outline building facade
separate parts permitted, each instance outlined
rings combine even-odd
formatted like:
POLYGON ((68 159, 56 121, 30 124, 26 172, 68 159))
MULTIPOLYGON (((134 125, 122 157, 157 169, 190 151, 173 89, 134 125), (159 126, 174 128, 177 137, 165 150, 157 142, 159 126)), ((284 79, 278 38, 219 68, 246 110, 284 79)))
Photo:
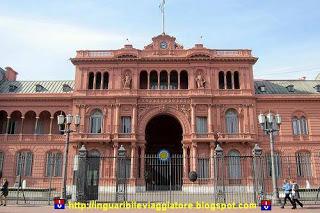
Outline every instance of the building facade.
MULTIPOLYGON (((181 175, 182 183, 187 182, 189 171, 197 171, 200 177, 207 178, 213 177, 210 160, 214 156, 215 141, 220 143, 225 155, 235 157, 250 155, 255 144, 259 145, 267 155, 270 149, 269 138, 260 128, 257 119, 258 114, 270 112, 281 114, 282 120, 279 133, 275 137, 275 150, 278 155, 295 155, 295 163, 307 165, 306 170, 292 169, 294 174, 306 177, 311 184, 316 184, 320 174, 319 168, 312 167, 313 155, 320 155, 320 93, 320 80, 254 80, 253 67, 258 58, 252 55, 251 50, 243 49, 227 50, 209 49, 200 44, 188 49, 177 43, 175 38, 165 34, 152 38, 152 43, 139 50, 128 44, 117 50, 80 50, 71 61, 75 66, 75 81, 16 81, 16 71, 9 67, 1 71, 0 96, 0 166, 3 176, 9 177, 11 183, 15 182, 15 177, 20 174, 27 182, 27 186, 35 185, 39 182, 47 182, 46 178, 54 173, 54 181, 61 182, 63 156, 65 137, 58 132, 57 115, 64 114, 81 115, 81 123, 76 132, 71 134, 69 161, 73 163, 80 147, 84 144, 90 156, 116 156, 118 148, 122 145, 131 159, 128 169, 131 186, 145 187, 145 156, 156 154, 164 148, 172 155, 182 155, 181 175), (54 156, 53 170, 48 164, 48 156, 54 156)), ((109 181, 115 178, 115 160, 110 160, 103 163, 98 163, 91 176, 101 188, 109 181)), ((68 184, 72 183, 73 172, 74 168, 68 167, 68 184)), ((240 174, 228 174, 236 178, 240 174)), ((238 167, 237 161, 233 166, 238 167)), ((242 172, 242 176, 249 176, 242 172)))

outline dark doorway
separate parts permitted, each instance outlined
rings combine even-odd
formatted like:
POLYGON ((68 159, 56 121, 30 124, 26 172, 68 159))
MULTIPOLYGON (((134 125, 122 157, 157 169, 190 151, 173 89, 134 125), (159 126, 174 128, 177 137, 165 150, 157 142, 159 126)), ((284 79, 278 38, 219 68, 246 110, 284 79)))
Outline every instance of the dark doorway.
POLYGON ((181 190, 182 188, 183 165, 182 150, 182 128, 178 120, 172 116, 166 115, 159 115, 150 120, 146 128, 146 139, 147 143, 146 145, 145 168, 145 174, 146 188, 148 191, 165 190, 181 190), (167 160, 160 159, 158 155, 159 151, 164 149, 169 152, 170 156, 167 160))
POLYGON ((87 159, 87 177, 86 181, 87 181, 86 187, 87 199, 90 200, 97 200, 98 198, 99 178, 100 157, 100 153, 96 150, 92 150, 90 151, 89 151, 87 159))
POLYGON ((182 138, 182 128, 178 120, 172 116, 166 115, 160 115, 151 119, 147 125, 145 133, 146 135, 146 154, 156 154, 162 149, 166 149, 172 154, 182 154, 182 146, 181 142, 182 138))

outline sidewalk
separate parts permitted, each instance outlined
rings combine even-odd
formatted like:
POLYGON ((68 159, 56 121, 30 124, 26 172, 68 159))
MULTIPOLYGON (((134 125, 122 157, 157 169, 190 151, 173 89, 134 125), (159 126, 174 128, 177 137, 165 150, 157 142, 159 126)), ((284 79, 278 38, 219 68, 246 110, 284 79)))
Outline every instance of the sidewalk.
MULTIPOLYGON (((64 213, 71 212, 69 213, 82 212, 110 212, 114 213, 125 212, 130 213, 151 212, 158 212, 153 209, 145 209, 141 210, 133 209, 123 210, 125 209, 117 210, 101 211, 90 209, 92 210, 74 210, 68 209, 60 210, 56 210, 51 206, 39 206, 31 205, 33 206, 15 205, 10 205, 5 207, 1 206, 0 209, 0 213, 48 213, 52 212, 59 213, 64 213)), ((239 213, 246 212, 262 212, 259 207, 256 209, 237 209, 227 210, 219 211, 221 210, 212 211, 204 209, 173 209, 166 211, 170 213, 174 212, 193 213, 199 213, 206 212, 204 213, 215 212, 219 212, 234 213, 241 212, 239 213)), ((286 209, 282 209, 278 206, 273 206, 271 212, 287 213, 291 212, 316 213, 320 212, 320 206, 307 206, 303 208, 304 209, 299 208, 293 211, 289 205, 286 209)), ((159 213, 163 211, 158 211, 159 213)))

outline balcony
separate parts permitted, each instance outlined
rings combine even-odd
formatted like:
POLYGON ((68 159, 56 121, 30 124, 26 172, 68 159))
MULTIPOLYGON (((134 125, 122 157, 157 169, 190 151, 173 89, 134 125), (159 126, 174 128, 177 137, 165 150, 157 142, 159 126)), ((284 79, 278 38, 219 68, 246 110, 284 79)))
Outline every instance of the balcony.
POLYGON ((57 134, 51 135, 47 134, 43 135, 29 134, 1 134, 0 137, 0 142, 43 142, 60 141, 64 141, 65 137, 63 135, 57 134))
MULTIPOLYGON (((241 133, 233 134, 221 133, 219 138, 218 141, 223 142, 253 142, 255 139, 255 134, 247 133, 241 133)), ((213 133, 208 133, 206 134, 195 134, 194 140, 201 141, 215 141, 215 139, 213 133)))
POLYGON ((79 133, 75 133, 71 135, 71 141, 78 142, 110 142, 111 140, 111 138, 110 133, 79 133))

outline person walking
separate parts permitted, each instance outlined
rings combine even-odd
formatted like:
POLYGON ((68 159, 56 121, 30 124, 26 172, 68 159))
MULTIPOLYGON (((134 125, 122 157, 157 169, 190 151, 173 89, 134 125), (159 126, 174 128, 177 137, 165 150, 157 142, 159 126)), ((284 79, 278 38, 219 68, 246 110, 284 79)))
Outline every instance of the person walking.
POLYGON ((292 209, 296 209, 297 202, 302 208, 303 206, 303 205, 299 200, 300 196, 299 191, 299 185, 295 182, 296 181, 292 179, 290 182, 290 183, 292 186, 292 199, 295 205, 294 206, 292 209))
POLYGON ((284 182, 282 189, 283 188, 285 194, 283 206, 282 204, 281 208, 285 208, 284 207, 286 203, 287 199, 289 200, 293 207, 295 207, 295 205, 291 199, 290 196, 292 190, 292 186, 291 185, 288 181, 289 180, 285 179, 284 182))
POLYGON ((8 195, 8 186, 9 184, 6 178, 3 178, 3 184, 1 190, 0 202, 0 206, 6 206, 6 198, 8 195), (4 200, 4 204, 3 202, 4 200))

